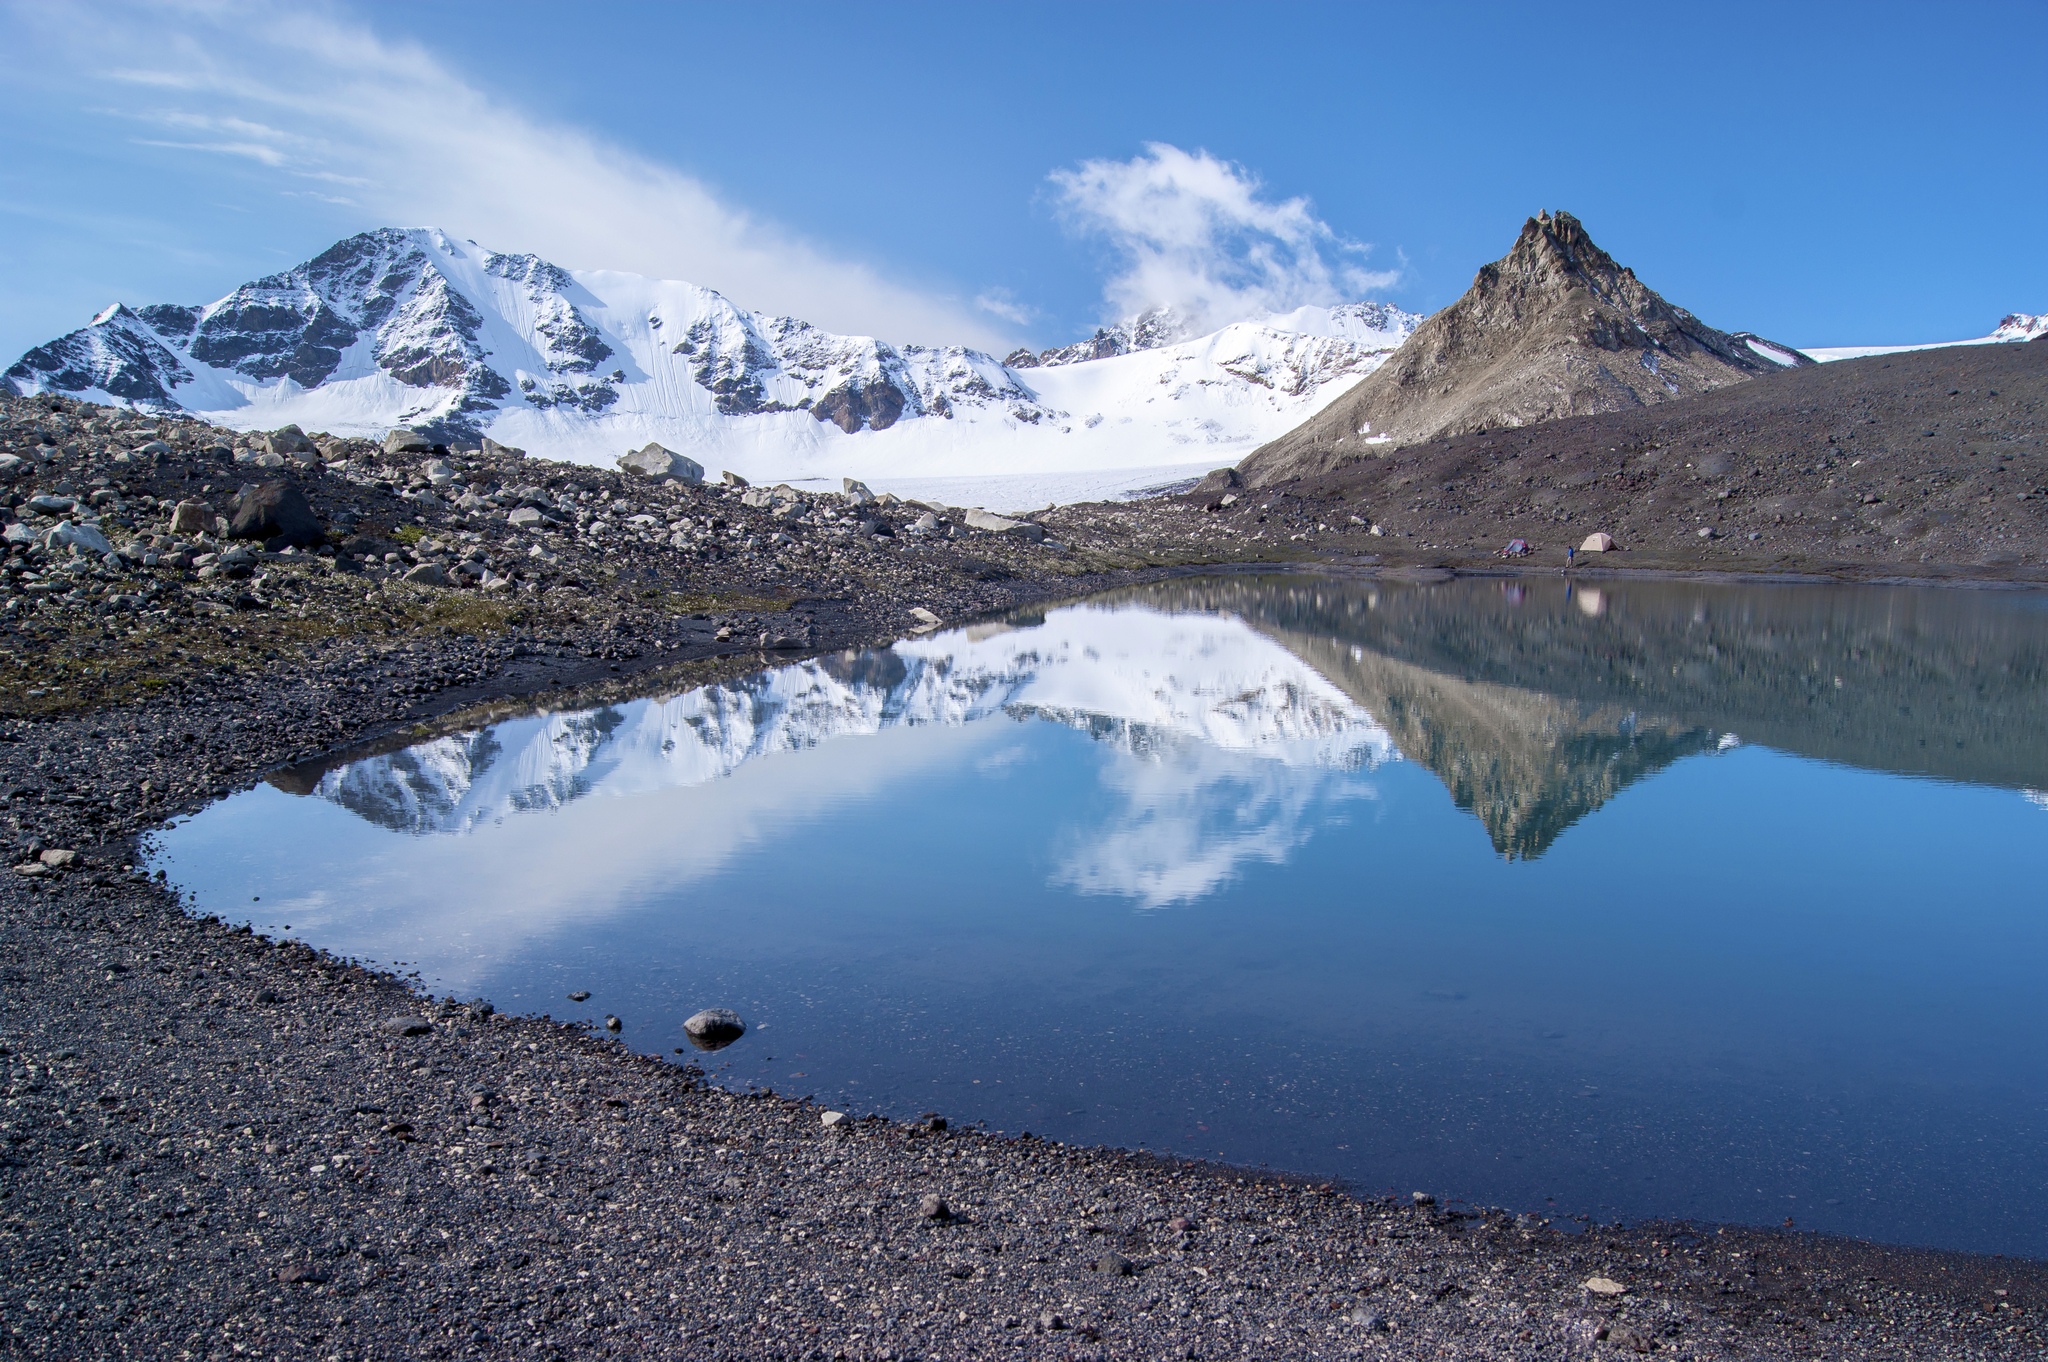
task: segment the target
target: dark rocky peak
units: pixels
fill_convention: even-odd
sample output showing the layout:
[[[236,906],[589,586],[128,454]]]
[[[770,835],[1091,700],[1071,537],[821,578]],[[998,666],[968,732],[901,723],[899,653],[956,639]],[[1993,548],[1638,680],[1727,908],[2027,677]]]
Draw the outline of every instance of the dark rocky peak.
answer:
[[[1506,257],[1478,269],[1471,286],[1455,303],[1423,322],[1388,362],[1300,427],[1254,452],[1239,467],[1253,487],[1324,472],[1385,452],[1384,447],[1651,404],[1692,396],[1811,361],[1789,347],[1720,331],[1662,297],[1597,245],[1572,214],[1544,212],[1527,220]]]

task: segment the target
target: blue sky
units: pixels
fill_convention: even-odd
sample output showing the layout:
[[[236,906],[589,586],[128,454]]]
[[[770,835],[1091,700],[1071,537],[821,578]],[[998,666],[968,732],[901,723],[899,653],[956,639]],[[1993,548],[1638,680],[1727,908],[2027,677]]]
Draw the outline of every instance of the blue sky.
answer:
[[[1451,302],[1537,208],[1566,208],[1652,287],[1716,325],[1807,345],[1902,343],[1984,335],[2006,311],[2048,311],[2048,122],[2038,110],[2048,8],[2039,2],[1942,7],[1863,5],[1580,6],[1568,17],[1532,6],[403,4],[334,6],[19,4],[0,7],[8,154],[0,164],[0,351],[9,356],[81,324],[105,302],[206,301],[366,227],[430,222],[498,249],[536,251],[562,264],[689,278],[752,306],[901,341],[1052,345],[1144,300],[1204,308],[1215,321],[1258,306],[1366,295],[1425,312]]]

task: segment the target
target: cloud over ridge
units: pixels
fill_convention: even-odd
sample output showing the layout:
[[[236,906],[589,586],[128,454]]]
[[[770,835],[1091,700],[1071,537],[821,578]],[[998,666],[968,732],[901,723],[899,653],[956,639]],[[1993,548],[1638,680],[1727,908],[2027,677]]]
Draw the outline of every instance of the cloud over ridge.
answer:
[[[419,44],[384,39],[343,10],[204,2],[172,6],[66,5],[60,13],[16,10],[17,18],[39,23],[52,63],[42,75],[71,93],[88,88],[99,111],[130,123],[135,145],[232,160],[270,178],[275,191],[361,210],[355,227],[436,225],[495,249],[535,253],[571,269],[616,269],[716,288],[744,307],[795,315],[835,331],[909,341],[1003,347],[1014,338],[1001,312],[895,280],[737,207],[702,181],[580,128],[539,118],[474,85]]]
[[[1199,150],[1191,153],[1164,142],[1151,142],[1142,154],[1125,161],[1095,160],[1050,175],[1063,216],[1075,231],[1104,239],[1121,259],[1121,267],[1105,286],[1106,320],[1121,320],[1154,308],[1172,308],[1195,333],[1300,307],[1353,301],[1396,282],[1400,271],[1373,271],[1364,266],[1370,246],[1346,239],[1314,215],[1307,198],[1270,200],[1252,171]]]

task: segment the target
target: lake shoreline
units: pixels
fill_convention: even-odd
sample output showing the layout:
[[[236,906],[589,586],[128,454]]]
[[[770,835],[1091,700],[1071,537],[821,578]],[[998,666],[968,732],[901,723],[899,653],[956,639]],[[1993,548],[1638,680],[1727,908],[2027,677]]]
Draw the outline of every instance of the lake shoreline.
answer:
[[[1441,1346],[1456,1356],[1592,1355],[1654,1346],[1680,1355],[1877,1357],[2030,1356],[2034,1313],[2048,1306],[2048,1264],[1760,1229],[1646,1225],[1575,1232],[1512,1212],[1356,1196],[1303,1179],[973,1131],[857,1118],[829,1129],[813,1104],[707,1088],[693,1071],[574,1027],[423,999],[403,980],[184,912],[165,889],[125,872],[146,829],[306,758],[307,725],[338,720],[348,747],[479,722],[493,713],[696,684],[770,660],[752,651],[619,663],[577,656],[535,686],[451,687],[418,706],[340,693],[319,667],[282,663],[191,696],[7,724],[0,764],[22,840],[83,853],[79,862],[33,878],[10,873],[5,903],[10,1150],[0,1214],[18,1269],[0,1288],[15,1343],[31,1355],[105,1356],[186,1348],[198,1355],[318,1338],[323,1355],[599,1355],[643,1349],[708,1356],[973,1356],[1011,1348],[1059,1356],[1371,1355]],[[1176,567],[982,587],[977,616],[1196,570]],[[885,616],[819,619],[816,649],[886,643]],[[145,807],[136,782],[153,777],[189,793]],[[1597,1277],[1627,1288],[1607,1297],[1584,1286]],[[934,1193],[950,1213],[919,1214]]]

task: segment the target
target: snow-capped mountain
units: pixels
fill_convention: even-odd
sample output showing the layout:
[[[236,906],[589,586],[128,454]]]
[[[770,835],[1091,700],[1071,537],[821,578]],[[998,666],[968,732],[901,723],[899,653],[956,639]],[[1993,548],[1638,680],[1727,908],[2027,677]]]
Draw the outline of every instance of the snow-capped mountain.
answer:
[[[991,632],[984,627],[901,641],[889,648],[827,656],[674,697],[582,712],[531,717],[340,766],[325,773],[311,791],[379,825],[411,834],[463,832],[520,812],[556,808],[589,796],[612,797],[707,783],[767,756],[811,750],[838,739],[921,725],[961,726],[992,718],[1037,719],[1077,729],[1142,762],[1192,745],[1293,767],[1351,770],[1378,765],[1399,755],[1379,722],[1285,649],[1231,616],[1168,613],[1148,608],[1076,606],[1050,612],[1041,626]]]
[[[1802,352],[1821,362],[1963,345],[2027,342],[2048,334],[2048,314],[2029,314],[2016,312],[2007,315],[1989,335],[1958,341],[1882,346],[1808,347]]]
[[[800,320],[747,311],[710,289],[609,271],[567,271],[531,255],[506,255],[428,228],[363,232],[296,268],[251,283],[206,306],[109,307],[83,329],[31,351],[6,372],[17,392],[59,390],[117,404],[190,411],[230,428],[271,429],[290,423],[335,434],[373,435],[403,425],[459,440],[486,436],[551,457],[603,463],[650,440],[753,478],[950,476],[1222,464],[1292,426],[1386,357],[1421,319],[1383,304],[1308,309],[1191,338],[1170,312],[1153,312],[1077,346],[1004,362],[972,349],[910,345],[829,333]]]

